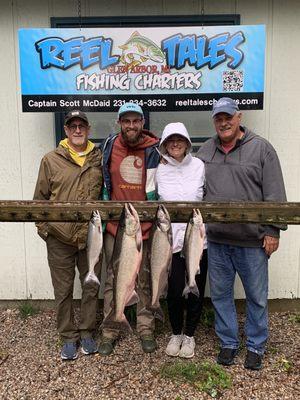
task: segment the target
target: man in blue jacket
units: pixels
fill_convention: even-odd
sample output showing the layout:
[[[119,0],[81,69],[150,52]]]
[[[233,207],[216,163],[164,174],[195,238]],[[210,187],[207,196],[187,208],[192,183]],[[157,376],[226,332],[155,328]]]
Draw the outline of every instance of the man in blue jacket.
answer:
[[[208,265],[211,295],[215,311],[215,329],[221,343],[221,350],[217,359],[218,364],[229,365],[233,364],[239,346],[238,327],[234,298],[234,284],[236,272],[240,277],[246,294],[246,316],[245,329],[247,353],[244,366],[250,369],[257,370],[261,368],[263,356],[268,335],[268,315],[267,310],[268,288],[268,259],[274,251],[278,250],[279,243],[280,229],[287,230],[287,226],[277,225],[235,224],[209,223],[207,227],[208,247]],[[254,201],[258,202],[267,201],[282,202],[286,201],[286,197],[282,173],[278,157],[274,149],[268,141],[252,132],[241,124],[241,113],[235,101],[230,98],[223,97],[214,104],[212,115],[217,135],[205,142],[198,153],[198,157],[205,163],[206,189],[205,200],[219,202],[242,201]]]
[[[104,181],[103,200],[128,201],[136,201],[155,200],[156,196],[154,178],[160,158],[158,150],[159,139],[153,134],[143,128],[145,122],[143,112],[140,106],[134,103],[126,103],[118,110],[118,120],[120,127],[120,133],[110,135],[103,145],[103,177]],[[148,251],[148,240],[151,227],[151,222],[141,222],[143,241],[143,257],[139,273],[137,291],[139,298],[137,305],[137,331],[141,339],[142,349],[148,353],[153,352],[157,346],[153,333],[154,329],[154,316],[152,312],[146,309],[151,295],[150,286],[150,273]],[[113,293],[113,275],[109,262],[112,256],[114,243],[117,231],[118,223],[112,221],[107,224],[104,239],[104,249],[108,267],[104,293],[104,318],[102,336],[98,350],[101,355],[106,356],[112,353],[116,341],[119,336],[119,330],[111,328],[108,317],[112,309]]]

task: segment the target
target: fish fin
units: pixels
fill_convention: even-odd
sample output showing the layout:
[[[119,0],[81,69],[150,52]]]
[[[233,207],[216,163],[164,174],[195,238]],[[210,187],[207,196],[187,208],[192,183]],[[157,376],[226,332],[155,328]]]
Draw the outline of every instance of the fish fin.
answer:
[[[106,328],[115,330],[119,330],[132,332],[132,329],[127,319],[126,318],[124,312],[123,314],[120,322],[116,320],[114,311],[113,308],[103,321],[101,325],[101,329]]]
[[[199,292],[198,288],[196,284],[192,286],[190,286],[187,284],[184,289],[182,295],[183,297],[187,297],[189,293],[193,293],[195,296],[199,297]]]
[[[165,316],[163,311],[160,306],[158,309],[154,311],[154,316],[155,318],[160,320],[162,322],[166,321],[165,320]]]
[[[134,304],[138,303],[139,299],[139,297],[135,290],[134,290],[131,296],[126,303],[126,306],[130,306]]]
[[[165,320],[165,316],[163,311],[160,306],[156,307],[157,306],[149,306],[145,308],[152,313],[156,319],[158,319],[162,322],[166,321]]]
[[[170,258],[170,261],[168,266],[167,269],[168,276],[170,276],[171,275],[173,262],[172,263],[173,259],[173,253]],[[168,288],[168,284],[167,282],[165,289],[166,291]]]
[[[187,297],[190,292],[190,288],[188,284],[187,284],[184,289],[182,293],[182,297]]]
[[[202,222],[200,229],[202,239],[204,237],[206,232],[205,230],[205,226]]]
[[[95,271],[90,271],[87,275],[84,280],[84,285],[91,284],[91,283],[95,283],[100,286],[100,282],[98,278],[94,272]]]
[[[142,236],[141,234],[137,234],[136,237],[136,244],[138,252],[141,252],[142,250]]]
[[[133,38],[137,36],[141,36],[138,31],[134,31],[136,32],[133,32],[130,38]]]

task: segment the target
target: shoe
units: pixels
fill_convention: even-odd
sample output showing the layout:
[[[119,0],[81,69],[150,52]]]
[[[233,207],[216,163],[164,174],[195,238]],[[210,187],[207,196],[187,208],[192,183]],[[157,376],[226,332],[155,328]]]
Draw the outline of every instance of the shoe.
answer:
[[[92,354],[97,353],[98,350],[97,347],[95,340],[91,337],[86,337],[81,339],[81,350],[84,355],[88,355]]]
[[[78,355],[77,350],[77,343],[75,342],[65,342],[63,346],[61,352],[61,359],[64,360],[73,360],[77,359]]]
[[[217,358],[217,363],[222,365],[229,366],[233,364],[234,362],[234,358],[237,354],[237,349],[227,348],[222,348]]]
[[[154,352],[157,348],[157,344],[155,338],[152,336],[154,335],[143,335],[145,336],[141,336],[141,344],[142,348],[145,353],[150,353]]]
[[[256,370],[260,370],[262,367],[262,360],[263,356],[260,354],[247,350],[244,366],[247,369]]]
[[[189,337],[191,336],[184,335],[183,338],[182,345],[179,353],[179,357],[186,358],[192,358],[194,355],[195,346],[195,342],[194,337]]]
[[[112,354],[115,344],[115,339],[108,338],[106,337],[102,337],[101,341],[98,348],[98,353],[102,356],[108,356],[111,354]]]
[[[180,350],[183,339],[183,335],[182,334],[178,335],[175,335],[173,334],[170,339],[165,351],[167,355],[175,357],[179,355]]]

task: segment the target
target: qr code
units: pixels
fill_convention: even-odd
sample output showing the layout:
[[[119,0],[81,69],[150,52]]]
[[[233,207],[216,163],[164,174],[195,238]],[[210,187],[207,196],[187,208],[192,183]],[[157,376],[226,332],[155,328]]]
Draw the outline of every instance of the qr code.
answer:
[[[244,75],[243,71],[224,71],[222,76],[223,80],[223,90],[224,92],[228,92],[241,91],[243,87],[244,83]]]

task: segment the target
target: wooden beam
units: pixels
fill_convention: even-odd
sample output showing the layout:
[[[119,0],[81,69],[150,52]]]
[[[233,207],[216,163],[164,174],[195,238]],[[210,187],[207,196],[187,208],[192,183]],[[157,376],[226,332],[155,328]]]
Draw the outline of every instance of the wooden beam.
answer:
[[[173,222],[186,222],[193,208],[199,208],[205,222],[244,223],[281,224],[300,224],[300,202],[293,203],[249,202],[214,203],[202,202],[163,202],[167,208]],[[31,222],[52,221],[69,222],[73,221],[80,222],[84,222],[89,220],[93,210],[99,210],[103,221],[114,220],[118,220],[125,202],[106,201],[108,202],[96,201],[90,202],[82,201],[62,202],[40,201],[17,201],[0,201],[0,222]],[[139,214],[141,221],[150,221],[154,219],[157,207],[160,202],[154,202],[147,201],[143,202],[131,202]]]

